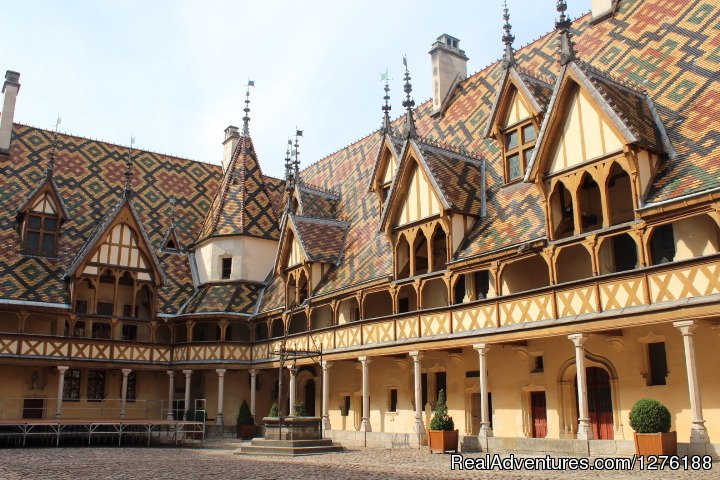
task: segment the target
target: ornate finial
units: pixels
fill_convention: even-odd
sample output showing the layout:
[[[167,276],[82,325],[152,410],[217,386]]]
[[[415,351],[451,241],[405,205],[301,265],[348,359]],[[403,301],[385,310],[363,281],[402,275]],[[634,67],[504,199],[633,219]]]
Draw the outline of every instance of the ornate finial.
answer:
[[[412,109],[415,104],[414,100],[411,98],[412,86],[410,82],[411,79],[407,63],[407,57],[403,55],[403,62],[406,71],[404,77],[405,82],[404,86],[404,90],[406,94],[406,98],[401,105],[407,109],[406,120],[406,125],[405,138],[416,137],[416,132]]]
[[[572,34],[570,30],[572,25],[572,21],[565,13],[567,9],[567,3],[563,0],[557,0],[556,5],[556,9],[560,14],[559,18],[555,23],[555,27],[559,34],[559,46],[560,62],[562,66],[576,59],[575,55],[574,44],[571,38]]]
[[[126,159],[125,161],[126,165],[126,169],[124,174],[125,178],[125,182],[124,197],[129,198],[132,194],[132,186],[131,182],[132,174],[132,157],[130,154],[130,150],[134,147],[135,141],[135,137],[131,136],[130,148],[126,154]]]
[[[503,63],[503,67],[506,69],[516,64],[516,61],[514,55],[513,42],[515,38],[511,31],[511,25],[509,22],[510,17],[507,5],[507,1],[503,0],[504,11],[503,18],[505,22],[503,27],[504,33],[502,40],[505,45],[505,49]]]
[[[296,128],[295,139],[293,153],[294,157],[293,166],[293,170],[294,178],[295,182],[299,182],[299,163],[300,165],[299,156],[299,137],[303,136],[303,131]]]
[[[289,138],[287,144],[285,160],[285,177],[286,181],[290,181],[292,172],[291,151],[292,143],[292,139]]]
[[[243,118],[243,127],[242,136],[249,136],[249,123],[250,119],[249,114],[250,110],[249,106],[250,102],[249,98],[250,94],[250,87],[254,87],[254,81],[248,79],[247,87],[245,103],[245,108],[242,110],[246,113]]]
[[[47,176],[52,176],[54,172],[54,167],[56,155],[57,138],[58,134],[59,126],[62,120],[60,115],[58,115],[53,133],[53,138],[50,151],[48,164],[47,171]]]
[[[385,94],[383,98],[384,100],[384,105],[382,106],[383,116],[383,120],[382,133],[387,134],[391,132],[391,123],[389,113],[391,109],[389,102],[390,98],[389,94],[390,90],[389,83],[389,77],[387,69],[385,73],[381,74],[381,81],[384,80],[385,82],[384,90]]]

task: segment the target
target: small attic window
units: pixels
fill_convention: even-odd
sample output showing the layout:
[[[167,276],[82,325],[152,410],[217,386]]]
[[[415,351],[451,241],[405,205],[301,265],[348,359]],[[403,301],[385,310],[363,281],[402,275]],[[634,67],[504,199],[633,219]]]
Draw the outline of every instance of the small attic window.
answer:
[[[232,257],[221,258],[221,278],[224,279],[230,279],[232,272]]]
[[[24,217],[22,225],[22,247],[25,253],[30,253],[52,255],[57,254],[57,241],[61,219],[59,215],[57,206],[51,196],[46,193],[37,198],[24,213]]]
[[[163,249],[167,251],[171,251],[176,252],[180,250],[179,244],[175,235],[174,228],[167,236]]]
[[[171,250],[176,250],[177,248],[177,247],[174,240],[171,238],[172,239],[168,239],[167,244],[166,242],[165,248]]]

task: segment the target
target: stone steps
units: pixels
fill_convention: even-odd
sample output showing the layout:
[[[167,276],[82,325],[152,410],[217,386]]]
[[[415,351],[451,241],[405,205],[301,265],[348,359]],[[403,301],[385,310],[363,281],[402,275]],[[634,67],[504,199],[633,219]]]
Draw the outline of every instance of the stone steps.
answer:
[[[235,454],[242,455],[279,455],[288,456],[309,455],[341,452],[345,450],[341,445],[334,443],[329,439],[307,440],[279,440],[253,439],[252,441],[242,444],[235,452]]]

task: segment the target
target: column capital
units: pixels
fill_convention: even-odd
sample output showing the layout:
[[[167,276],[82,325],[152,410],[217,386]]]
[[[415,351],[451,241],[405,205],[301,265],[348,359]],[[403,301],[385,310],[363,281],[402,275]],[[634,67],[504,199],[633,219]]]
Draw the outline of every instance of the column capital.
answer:
[[[226,371],[226,369],[216,369],[216,371],[219,377],[223,377],[225,375]]]
[[[408,355],[412,357],[415,362],[419,361],[424,358],[424,353],[420,351],[411,351],[407,353],[409,354]]]
[[[63,374],[70,368],[67,366],[58,366],[57,369],[59,373]]]
[[[124,377],[127,377],[132,371],[132,369],[126,368],[121,370]]]
[[[582,333],[576,333],[568,335],[568,339],[570,339],[574,344],[576,348],[582,347],[586,341],[587,341],[588,337],[586,334]]]
[[[370,364],[372,360],[370,357],[366,356],[360,356],[359,358],[358,356],[358,361],[364,365],[368,365]]]
[[[193,371],[191,370],[183,370],[183,374],[184,373],[186,377],[190,377]]]
[[[474,344],[473,347],[478,353],[480,355],[485,355],[491,347],[491,344],[481,343],[479,344]]]
[[[257,375],[259,370],[252,368],[248,370],[248,373],[253,377]]]
[[[297,375],[298,371],[298,369],[296,365],[289,365],[285,368],[287,368],[289,372],[291,377],[295,377]]]
[[[166,371],[166,373],[170,378],[171,376],[171,378],[175,376],[175,371],[169,370],[170,371]]]
[[[322,360],[321,366],[323,370],[328,370],[333,364],[333,362],[323,361]]]
[[[673,322],[673,326],[680,330],[680,331],[683,336],[694,335],[694,332],[698,324],[697,320],[687,320],[681,321]]]

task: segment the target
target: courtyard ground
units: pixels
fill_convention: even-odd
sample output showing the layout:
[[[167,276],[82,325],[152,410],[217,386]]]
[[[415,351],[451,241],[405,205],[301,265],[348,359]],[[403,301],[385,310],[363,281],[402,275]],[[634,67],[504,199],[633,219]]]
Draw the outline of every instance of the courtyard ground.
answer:
[[[233,453],[238,444],[225,438],[207,441],[201,448],[181,447],[156,448],[138,447],[81,447],[0,449],[0,479],[86,479],[90,478],[115,479],[180,479],[184,480],[225,478],[240,479],[279,479],[283,480],[304,479],[386,479],[390,478],[411,480],[456,478],[509,479],[521,478],[540,479],[604,479],[701,479],[720,478],[720,463],[714,463],[712,470],[700,472],[666,470],[661,472],[653,471],[597,472],[553,471],[487,472],[450,471],[450,455],[430,455],[426,450],[378,450],[374,449],[352,450],[343,453],[292,458],[278,457],[238,456]]]

